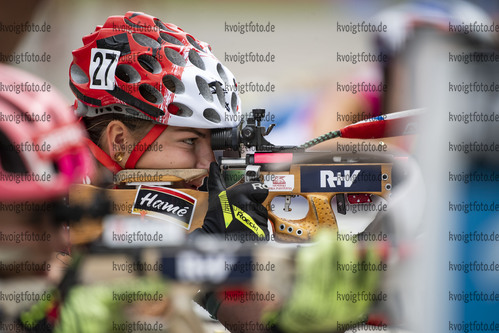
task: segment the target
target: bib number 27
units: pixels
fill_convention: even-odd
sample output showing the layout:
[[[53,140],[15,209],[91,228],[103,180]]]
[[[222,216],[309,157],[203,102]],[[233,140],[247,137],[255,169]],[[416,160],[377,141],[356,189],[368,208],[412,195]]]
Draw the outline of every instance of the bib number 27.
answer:
[[[95,48],[91,50],[91,59],[89,71],[90,77],[90,89],[113,90],[115,86],[115,73],[119,57],[120,57],[120,51],[104,49]]]

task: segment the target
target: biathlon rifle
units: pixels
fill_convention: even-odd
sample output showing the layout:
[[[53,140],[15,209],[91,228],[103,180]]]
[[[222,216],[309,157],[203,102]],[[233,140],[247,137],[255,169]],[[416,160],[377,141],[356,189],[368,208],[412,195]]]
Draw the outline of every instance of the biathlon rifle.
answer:
[[[306,149],[328,140],[339,137],[357,139],[368,139],[413,134],[416,127],[416,118],[421,110],[410,110],[373,118],[347,126],[340,130],[327,133],[300,146],[276,146],[267,141],[265,137],[271,132],[275,123],[266,128],[260,124],[265,115],[265,109],[254,109],[245,124],[237,128],[212,131],[212,150],[225,149],[224,154],[219,161],[227,186],[242,178],[246,181],[261,180],[269,189],[269,195],[265,203],[269,211],[269,218],[273,225],[276,239],[287,242],[299,242],[308,241],[316,232],[319,227],[328,227],[337,229],[337,222],[331,203],[334,196],[336,200],[336,211],[340,214],[346,214],[348,205],[363,204],[370,203],[374,195],[389,199],[394,181],[393,165],[394,159],[389,155],[334,154],[329,152],[306,151]],[[272,201],[277,197],[284,197],[284,212],[291,212],[291,200],[297,196],[305,197],[308,202],[308,212],[305,217],[295,220],[280,217]]]
[[[311,147],[334,138],[369,139],[414,134],[420,110],[403,111],[365,120],[325,134],[300,146],[280,146],[272,144],[265,138],[275,125],[266,128],[260,124],[265,115],[265,109],[254,109],[244,124],[236,128],[212,130],[212,150],[224,150],[219,160],[223,175],[228,186],[241,182],[258,180],[269,188],[269,195],[264,204],[268,209],[276,240],[284,242],[307,242],[321,226],[337,229],[337,220],[331,203],[335,197],[337,214],[347,214],[347,205],[367,204],[372,202],[373,196],[378,196],[386,200],[390,197],[393,186],[399,173],[393,166],[404,160],[395,158],[390,154],[341,154],[330,152],[306,151]],[[169,186],[182,181],[188,181],[207,174],[207,170],[193,169],[174,169],[156,170],[135,169],[119,171],[114,177],[115,186],[123,188],[106,190],[106,195],[112,203],[112,212],[116,214],[138,214],[157,217],[159,212],[145,212],[137,204],[139,198],[150,199],[156,194],[167,196],[170,201],[180,198],[187,206],[178,206],[176,213],[181,213],[183,208],[190,209],[189,214],[176,214],[184,216],[173,216],[174,221],[191,231],[202,225],[208,206],[208,193],[191,189],[159,189],[154,186]],[[296,220],[280,217],[273,201],[277,197],[284,198],[284,212],[291,211],[291,201],[297,196],[303,196],[308,202],[308,211],[305,217]],[[89,222],[72,228],[73,242],[86,242],[100,235],[102,229],[99,222]],[[70,202],[88,204],[99,189],[91,185],[75,185],[70,194]],[[158,215],[165,213],[164,208]],[[94,229],[89,232],[89,225]]]

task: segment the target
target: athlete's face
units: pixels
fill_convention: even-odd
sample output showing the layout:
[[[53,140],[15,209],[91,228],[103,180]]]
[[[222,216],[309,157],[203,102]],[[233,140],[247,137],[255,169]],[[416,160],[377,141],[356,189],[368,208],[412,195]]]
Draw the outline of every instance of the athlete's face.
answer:
[[[211,131],[207,129],[168,126],[165,130],[142,156],[136,164],[136,168],[145,169],[209,169],[210,162],[214,161],[214,155],[211,146]],[[203,177],[182,184],[189,188],[197,188],[202,185]]]

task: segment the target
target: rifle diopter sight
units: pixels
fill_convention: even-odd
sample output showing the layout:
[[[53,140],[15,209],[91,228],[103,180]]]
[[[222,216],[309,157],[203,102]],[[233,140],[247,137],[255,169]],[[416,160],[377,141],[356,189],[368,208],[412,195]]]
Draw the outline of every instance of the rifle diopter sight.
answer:
[[[268,135],[276,125],[272,124],[267,128],[266,128],[260,124],[265,117],[265,109],[253,109],[246,119],[245,124],[242,120],[239,126],[233,128],[219,129],[213,130],[211,140],[213,150],[225,150],[229,149],[235,152],[241,151],[241,144],[245,147],[264,152],[275,152],[290,149],[296,151],[297,147],[295,146],[276,146],[266,140],[264,137]]]

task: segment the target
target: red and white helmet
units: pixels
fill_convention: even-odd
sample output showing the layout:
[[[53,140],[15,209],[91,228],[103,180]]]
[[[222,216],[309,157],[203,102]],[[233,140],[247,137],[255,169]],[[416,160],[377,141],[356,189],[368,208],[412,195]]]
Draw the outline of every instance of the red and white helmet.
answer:
[[[0,79],[4,88],[0,92],[0,201],[36,200],[49,199],[66,194],[71,184],[77,182],[81,182],[84,177],[93,171],[93,164],[88,150],[84,143],[85,131],[68,110],[67,102],[50,85],[27,73],[9,66],[0,64]]]
[[[83,47],[73,51],[73,60],[70,67],[70,86],[77,99],[76,112],[77,116],[92,117],[108,113],[115,113],[150,120],[158,124],[199,128],[223,128],[236,126],[240,121],[241,107],[234,75],[211,53],[211,47],[206,43],[198,40],[175,25],[163,22],[155,17],[140,12],[128,12],[123,16],[111,16],[90,35],[83,37]]]

